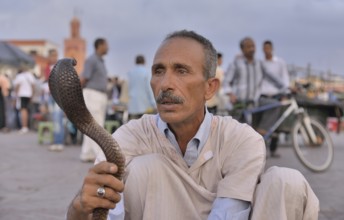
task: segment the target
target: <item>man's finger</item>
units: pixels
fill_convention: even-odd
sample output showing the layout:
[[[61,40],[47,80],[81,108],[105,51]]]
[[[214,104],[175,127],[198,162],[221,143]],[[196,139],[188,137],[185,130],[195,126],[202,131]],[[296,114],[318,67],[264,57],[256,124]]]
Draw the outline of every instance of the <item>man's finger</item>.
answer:
[[[98,195],[97,191],[98,191],[99,188],[94,188],[94,196],[99,197],[97,198],[102,198],[107,199],[115,203],[117,203],[121,200],[121,196],[117,191],[112,189],[113,188],[108,187],[104,186],[106,187],[101,187],[103,188],[105,193],[104,194],[103,196]]]
[[[111,175],[107,175],[103,174],[98,176],[97,175],[96,183],[100,186],[105,186],[110,188],[117,192],[123,192],[124,188],[124,183],[115,177]]]
[[[97,164],[91,168],[90,167],[90,172],[93,172],[97,174],[114,174],[118,171],[118,167],[115,164],[104,161]]]

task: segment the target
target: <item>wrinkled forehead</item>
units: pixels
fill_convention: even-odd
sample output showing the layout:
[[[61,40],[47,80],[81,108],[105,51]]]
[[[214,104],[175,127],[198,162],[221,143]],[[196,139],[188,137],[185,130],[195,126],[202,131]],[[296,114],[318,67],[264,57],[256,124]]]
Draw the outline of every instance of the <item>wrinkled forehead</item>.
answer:
[[[154,58],[153,62],[154,64],[160,62],[177,62],[175,61],[183,62],[187,61],[187,60],[191,62],[204,62],[204,51],[202,45],[196,41],[192,39],[179,37],[175,37],[177,38],[168,39],[162,42],[156,52]]]

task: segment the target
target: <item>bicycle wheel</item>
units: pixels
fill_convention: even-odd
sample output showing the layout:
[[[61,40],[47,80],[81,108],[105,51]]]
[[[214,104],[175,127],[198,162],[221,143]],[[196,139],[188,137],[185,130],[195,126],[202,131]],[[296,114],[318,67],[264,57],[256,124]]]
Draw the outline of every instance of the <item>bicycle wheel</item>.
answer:
[[[318,143],[311,143],[310,138],[304,125],[301,120],[296,123],[292,130],[292,137],[294,149],[297,155],[300,160],[306,167],[312,171],[317,172],[324,171],[329,168],[333,160],[333,152],[334,154],[333,144],[332,140],[327,131],[322,124],[313,119],[310,119],[310,124],[314,131]]]

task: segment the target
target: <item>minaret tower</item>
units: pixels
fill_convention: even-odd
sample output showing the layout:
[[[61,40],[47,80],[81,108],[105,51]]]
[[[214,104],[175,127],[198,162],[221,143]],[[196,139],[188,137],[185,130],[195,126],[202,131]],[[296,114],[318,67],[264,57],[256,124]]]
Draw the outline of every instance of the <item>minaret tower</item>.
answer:
[[[71,34],[70,38],[65,39],[64,42],[64,57],[71,58],[75,58],[77,61],[77,65],[75,68],[78,74],[82,72],[85,60],[86,54],[86,43],[84,39],[80,36],[80,22],[78,18],[75,17],[71,20],[70,25]]]

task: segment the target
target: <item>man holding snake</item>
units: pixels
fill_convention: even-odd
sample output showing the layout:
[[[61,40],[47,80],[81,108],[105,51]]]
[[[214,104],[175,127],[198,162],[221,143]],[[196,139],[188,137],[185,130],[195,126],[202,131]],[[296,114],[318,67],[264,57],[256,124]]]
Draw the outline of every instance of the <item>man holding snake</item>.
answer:
[[[151,86],[156,100],[158,115],[144,115],[141,119],[133,120],[119,128],[113,135],[121,147],[126,159],[126,171],[123,183],[111,175],[117,172],[116,165],[101,161],[105,158],[100,156],[94,167],[90,169],[85,179],[81,190],[73,200],[68,210],[67,219],[91,219],[93,210],[100,207],[110,209],[108,219],[152,220],[157,219],[171,220],[212,219],[230,220],[239,219],[310,219],[317,219],[319,208],[319,202],[306,180],[298,171],[286,168],[273,167],[264,172],[266,152],[263,138],[249,126],[238,122],[230,117],[215,116],[208,112],[205,104],[216,92],[219,86],[219,80],[215,78],[216,60],[216,51],[209,40],[192,31],[182,30],[168,35],[158,49],[153,60]]]

